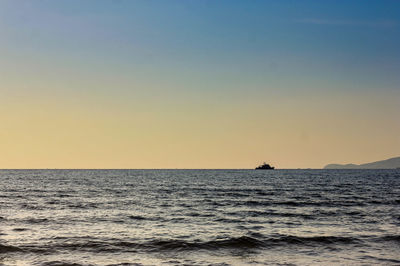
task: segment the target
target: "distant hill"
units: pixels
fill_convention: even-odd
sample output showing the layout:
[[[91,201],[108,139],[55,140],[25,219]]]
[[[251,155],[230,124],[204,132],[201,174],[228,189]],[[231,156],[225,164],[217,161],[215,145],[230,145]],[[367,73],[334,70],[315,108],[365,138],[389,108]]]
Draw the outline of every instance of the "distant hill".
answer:
[[[400,168],[400,157],[396,157],[390,159],[374,162],[363,164],[358,165],[356,164],[329,164],[324,167],[324,169],[393,169]]]

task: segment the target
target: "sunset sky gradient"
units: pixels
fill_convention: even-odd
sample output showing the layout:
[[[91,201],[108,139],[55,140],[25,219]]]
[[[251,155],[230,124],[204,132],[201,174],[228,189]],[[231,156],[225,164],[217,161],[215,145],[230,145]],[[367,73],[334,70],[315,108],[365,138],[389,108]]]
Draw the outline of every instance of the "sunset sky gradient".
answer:
[[[196,1],[192,0],[168,1],[91,1],[71,0],[49,1],[0,0],[0,168],[253,168],[264,160],[279,168],[320,168],[329,163],[361,163],[400,156],[400,1]]]

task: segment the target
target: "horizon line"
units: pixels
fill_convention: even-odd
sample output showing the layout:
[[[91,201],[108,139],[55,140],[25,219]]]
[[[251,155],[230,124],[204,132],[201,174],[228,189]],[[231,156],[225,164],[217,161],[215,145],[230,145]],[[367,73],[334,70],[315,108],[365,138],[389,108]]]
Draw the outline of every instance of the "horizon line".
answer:
[[[255,170],[255,168],[0,168],[0,170]],[[273,170],[288,170],[295,169],[293,170],[302,169],[323,169],[321,168],[276,168]]]

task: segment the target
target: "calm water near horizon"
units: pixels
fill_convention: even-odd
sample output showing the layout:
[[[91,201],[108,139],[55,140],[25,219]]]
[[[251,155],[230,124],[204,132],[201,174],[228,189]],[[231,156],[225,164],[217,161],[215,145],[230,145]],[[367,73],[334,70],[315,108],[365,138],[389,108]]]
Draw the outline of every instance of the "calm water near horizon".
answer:
[[[373,264],[400,265],[400,170],[276,170],[272,171],[252,170],[0,170],[0,265],[217,265],[368,265]]]

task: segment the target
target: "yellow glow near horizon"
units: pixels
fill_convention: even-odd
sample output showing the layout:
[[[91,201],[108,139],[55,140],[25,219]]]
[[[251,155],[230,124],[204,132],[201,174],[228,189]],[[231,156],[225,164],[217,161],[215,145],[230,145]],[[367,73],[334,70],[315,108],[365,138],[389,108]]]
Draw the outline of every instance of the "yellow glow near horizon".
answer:
[[[398,134],[399,124],[392,124],[395,120],[396,100],[376,97],[357,99],[357,96],[350,96],[346,99],[340,99],[340,94],[327,99],[317,98],[311,102],[306,97],[276,102],[265,99],[259,99],[248,102],[237,99],[227,103],[185,102],[169,102],[157,101],[142,103],[127,100],[80,98],[77,105],[75,98],[32,98],[15,100],[2,103],[0,117],[1,121],[0,142],[1,147],[0,168],[251,168],[265,160],[279,168],[319,168],[329,163],[338,162],[365,162],[382,159],[396,155],[400,142]],[[382,113],[392,115],[382,119]],[[379,108],[371,107],[375,103]]]

